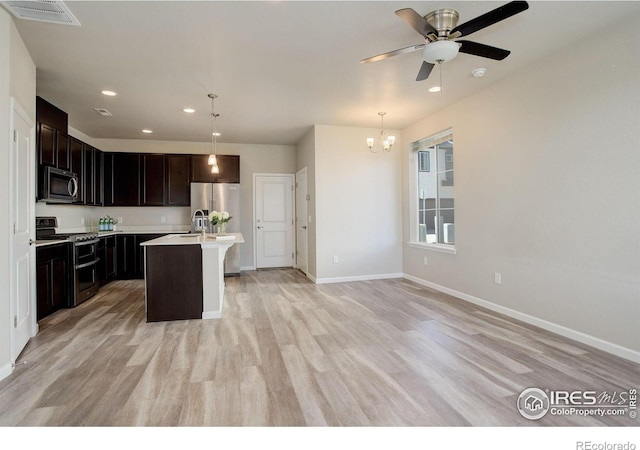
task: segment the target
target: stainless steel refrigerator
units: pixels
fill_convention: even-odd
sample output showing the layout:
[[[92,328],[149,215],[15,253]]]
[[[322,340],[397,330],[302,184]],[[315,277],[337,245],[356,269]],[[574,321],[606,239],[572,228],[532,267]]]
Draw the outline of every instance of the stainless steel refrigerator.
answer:
[[[195,211],[199,209],[203,211],[206,217],[212,211],[227,211],[232,218],[226,225],[226,233],[233,233],[240,232],[240,185],[236,183],[191,183],[191,199],[190,203],[192,222],[191,232],[197,232],[196,227],[204,224],[208,232],[214,232],[207,218],[203,223],[200,219],[200,214],[198,214],[197,220],[193,220]],[[240,274],[240,254],[238,245],[233,245],[228,250],[225,256],[224,267],[225,276],[234,276]]]

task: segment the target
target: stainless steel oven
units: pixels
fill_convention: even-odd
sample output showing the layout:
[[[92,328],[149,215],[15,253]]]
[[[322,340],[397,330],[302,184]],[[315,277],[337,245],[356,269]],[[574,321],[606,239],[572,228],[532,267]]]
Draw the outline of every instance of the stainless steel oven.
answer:
[[[74,240],[74,277],[75,293],[72,306],[76,306],[94,296],[98,291],[99,286],[98,279],[97,264],[99,260],[97,256],[97,248],[99,240],[97,237],[92,239],[88,239]]]
[[[36,217],[36,242],[39,240],[58,240],[71,242],[73,246],[71,266],[73,269],[73,282],[70,294],[69,306],[73,307],[78,305],[92,297],[97,293],[99,288],[98,271],[98,257],[97,249],[99,241],[98,234],[94,232],[82,233],[61,234],[56,232],[57,224],[57,217]]]

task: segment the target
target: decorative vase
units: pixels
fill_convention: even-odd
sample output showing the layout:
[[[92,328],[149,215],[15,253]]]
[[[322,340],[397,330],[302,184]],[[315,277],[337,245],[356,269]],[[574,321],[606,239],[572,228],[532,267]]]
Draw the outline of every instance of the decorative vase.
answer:
[[[218,228],[218,235],[225,235],[226,233],[226,223],[219,223]]]

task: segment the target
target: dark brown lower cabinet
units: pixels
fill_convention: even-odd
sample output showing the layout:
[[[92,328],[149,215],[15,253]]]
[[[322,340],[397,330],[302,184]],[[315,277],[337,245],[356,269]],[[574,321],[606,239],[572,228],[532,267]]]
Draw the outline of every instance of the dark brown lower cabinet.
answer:
[[[72,264],[71,243],[60,243],[36,248],[37,305],[37,320],[44,318],[62,308],[69,307],[72,284],[73,269]]]
[[[125,234],[116,236],[116,279],[144,279],[144,253],[143,249],[140,245],[140,243],[163,236],[166,234]]]
[[[146,262],[147,322],[174,320],[202,319],[203,303],[202,251],[200,245],[180,245],[158,246],[151,245],[146,247]]]
[[[116,263],[115,259],[116,251],[116,236],[107,236],[105,237],[101,237],[98,246],[97,251],[99,260],[98,263],[98,273],[99,285],[103,286],[116,278]]]

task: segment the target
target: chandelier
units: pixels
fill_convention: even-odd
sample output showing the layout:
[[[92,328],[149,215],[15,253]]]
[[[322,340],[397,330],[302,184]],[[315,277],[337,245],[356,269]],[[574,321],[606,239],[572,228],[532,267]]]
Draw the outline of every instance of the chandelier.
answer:
[[[384,130],[384,125],[383,121],[386,114],[386,112],[379,112],[378,114],[381,118],[381,131],[380,135],[382,148],[385,152],[389,152],[391,148],[395,142],[395,136],[388,136]],[[377,153],[378,149],[374,149],[375,139],[373,138],[367,138],[367,144],[369,148],[372,153]]]

